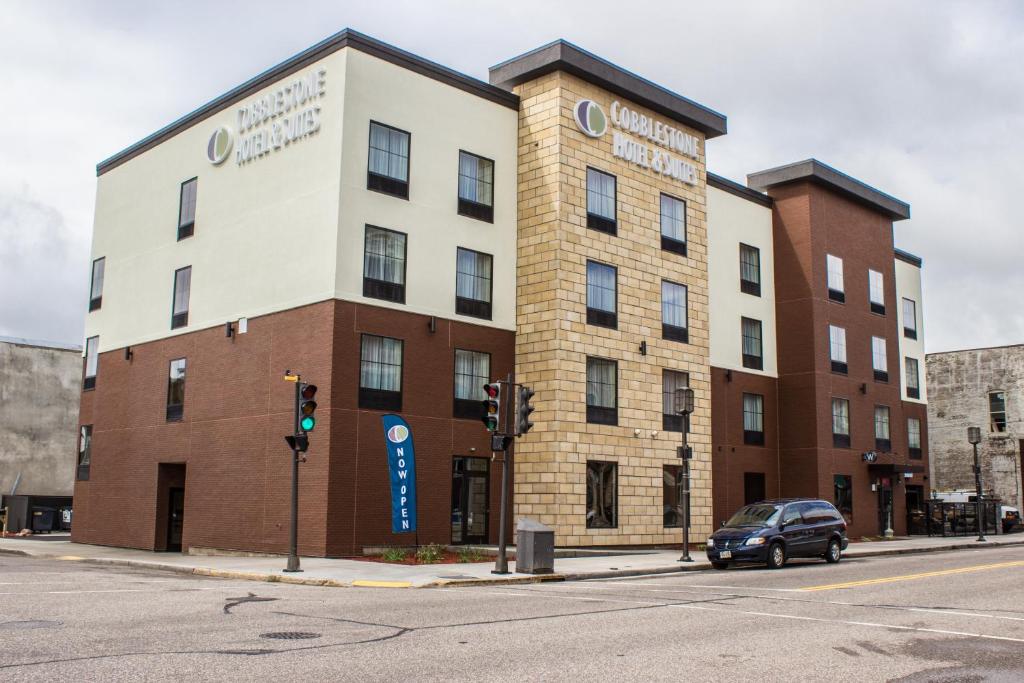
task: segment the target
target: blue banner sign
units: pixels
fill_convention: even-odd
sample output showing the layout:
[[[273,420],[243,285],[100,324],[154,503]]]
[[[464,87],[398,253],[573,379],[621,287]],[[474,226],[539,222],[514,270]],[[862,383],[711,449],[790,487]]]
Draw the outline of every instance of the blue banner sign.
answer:
[[[414,447],[411,430],[406,422],[399,415],[387,414],[382,416],[389,465],[392,503],[392,533],[416,532],[416,481]]]

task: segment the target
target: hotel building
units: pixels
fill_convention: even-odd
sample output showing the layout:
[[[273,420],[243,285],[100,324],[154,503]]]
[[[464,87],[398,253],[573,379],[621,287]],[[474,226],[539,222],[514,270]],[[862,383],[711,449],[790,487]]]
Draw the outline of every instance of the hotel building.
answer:
[[[318,385],[318,422],[300,476],[300,554],[338,557],[385,545],[496,542],[501,469],[478,415],[483,383],[509,375],[535,389],[534,429],[514,444],[513,518],[530,517],[554,527],[559,546],[659,545],[680,542],[682,470],[676,452],[684,426],[670,399],[679,386],[693,388],[690,536],[698,541],[746,501],[782,495],[833,498],[851,521],[851,536],[905,531],[907,506],[928,488],[919,259],[893,249],[893,221],[909,217],[909,206],[815,160],[749,175],[746,187],[707,172],[706,141],[726,133],[726,117],[560,40],[492,68],[487,84],[347,29],[254,78],[100,164],[80,422],[90,435],[75,489],[75,541],[161,550],[210,549],[280,552],[287,547],[293,385],[282,380],[287,369]],[[387,412],[406,418],[416,443],[417,533],[392,534],[387,456],[380,416]]]

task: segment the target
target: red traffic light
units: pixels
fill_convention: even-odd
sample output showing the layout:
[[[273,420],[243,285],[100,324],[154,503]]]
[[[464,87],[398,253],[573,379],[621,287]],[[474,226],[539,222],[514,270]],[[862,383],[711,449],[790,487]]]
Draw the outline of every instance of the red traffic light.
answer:
[[[317,391],[316,385],[306,384],[302,386],[301,392],[301,396],[303,399],[308,401],[314,397]]]
[[[494,383],[492,384],[485,384],[484,389],[488,397],[492,399],[499,397],[500,389],[499,384]]]

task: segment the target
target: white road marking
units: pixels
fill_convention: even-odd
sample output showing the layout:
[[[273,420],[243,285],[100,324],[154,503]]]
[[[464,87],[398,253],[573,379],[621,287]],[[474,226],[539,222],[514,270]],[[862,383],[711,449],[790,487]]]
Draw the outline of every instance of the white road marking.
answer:
[[[95,590],[76,590],[54,591],[20,592],[0,592],[0,595],[11,596],[63,595],[85,594],[96,593],[125,593],[148,592],[173,592],[198,591],[227,590],[223,587],[204,587],[202,588],[189,588],[180,590],[154,589],[117,589]]]
[[[593,598],[577,596],[554,595],[547,593],[524,591],[507,591],[482,590],[473,592],[500,595],[522,597],[533,597],[592,602],[604,602],[656,606],[665,605],[666,603],[659,601],[655,602],[634,600],[624,600],[600,598]],[[465,592],[466,588],[440,588],[435,590],[450,592],[454,591]]]

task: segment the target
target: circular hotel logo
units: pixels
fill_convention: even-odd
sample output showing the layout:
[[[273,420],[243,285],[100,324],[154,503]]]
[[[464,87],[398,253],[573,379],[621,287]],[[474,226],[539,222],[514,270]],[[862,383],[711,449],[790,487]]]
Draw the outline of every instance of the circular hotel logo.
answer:
[[[585,99],[578,101],[574,108],[574,115],[576,123],[582,132],[591,137],[597,138],[602,136],[607,131],[607,119],[602,109],[597,103],[591,100]]]
[[[395,425],[388,430],[387,435],[388,440],[396,444],[404,442],[408,438],[409,430],[404,425]]]
[[[212,164],[217,165],[221,164],[227,157],[231,150],[233,142],[233,137],[230,129],[224,125],[216,129],[212,134],[209,140],[207,148],[207,155],[208,159]]]

